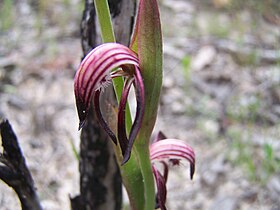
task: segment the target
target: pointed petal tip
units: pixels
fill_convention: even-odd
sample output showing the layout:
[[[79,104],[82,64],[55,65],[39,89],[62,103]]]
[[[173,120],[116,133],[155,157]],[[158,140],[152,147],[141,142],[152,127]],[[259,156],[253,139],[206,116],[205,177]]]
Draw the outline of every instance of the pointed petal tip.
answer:
[[[80,121],[79,125],[78,130],[79,131],[83,128],[85,124],[85,120],[81,121]]]
[[[153,142],[156,142],[162,140],[167,139],[167,138],[163,132],[161,131],[159,131],[156,135],[153,140]]]
[[[124,156],[123,159],[122,164],[121,162],[121,166],[122,166],[128,162],[130,158],[131,154],[131,151],[127,151]]]
[[[192,181],[194,176],[195,170],[195,163],[192,163],[190,167],[190,178]]]

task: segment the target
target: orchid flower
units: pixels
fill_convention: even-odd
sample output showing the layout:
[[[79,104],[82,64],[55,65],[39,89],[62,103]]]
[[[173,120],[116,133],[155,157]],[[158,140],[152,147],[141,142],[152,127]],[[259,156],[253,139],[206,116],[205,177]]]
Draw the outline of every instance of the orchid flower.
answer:
[[[127,161],[132,148],[127,145],[132,145],[139,131],[143,117],[144,111],[144,88],[140,70],[139,67],[139,62],[135,53],[127,47],[116,43],[106,43],[97,47],[88,54],[81,63],[74,80],[74,87],[76,100],[76,104],[80,121],[79,125],[79,129],[83,128],[91,103],[93,97],[94,99],[94,109],[100,124],[110,137],[115,144],[119,143],[125,160]],[[100,106],[100,97],[105,88],[110,84],[112,79],[118,77],[124,77],[125,81],[119,105],[118,114],[117,139],[113,131],[112,131],[103,117]],[[137,106],[135,119],[130,132],[129,137],[127,137],[126,130],[126,124],[125,120],[126,112],[126,105],[129,91],[132,85],[134,86],[136,94]]]
[[[190,178],[192,179],[194,174],[195,168],[195,155],[193,150],[188,144],[181,140],[175,139],[167,139],[163,133],[159,132],[154,141],[150,146],[150,158],[152,162],[152,167],[158,191],[156,197],[156,208],[160,208],[162,210],[166,210],[165,204],[166,200],[167,191],[166,186],[168,175],[168,163],[171,163],[171,165],[179,165],[182,159],[188,160],[190,164]],[[163,166],[163,175],[156,167],[155,161],[159,161]]]
[[[133,210],[150,210],[156,207],[165,210],[166,192],[166,184],[168,176],[168,168],[170,162],[173,165],[178,165],[181,159],[185,159],[189,161],[191,165],[191,179],[194,173],[195,156],[192,148],[182,141],[174,139],[168,139],[160,132],[156,138],[156,140],[151,146],[149,141],[156,121],[158,106],[162,83],[162,37],[159,11],[157,0],[139,0],[138,9],[135,25],[129,48],[120,44],[114,43],[115,41],[107,0],[94,0],[101,31],[102,40],[107,43],[101,45],[92,50],[83,60],[75,76],[74,87],[76,100],[76,104],[80,122],[79,129],[83,127],[90,108],[91,101],[93,101],[95,112],[100,124],[110,137],[116,146],[114,148],[118,163],[119,163],[123,182],[127,190],[131,205]],[[101,110],[100,99],[102,93],[112,82],[118,102],[118,112],[116,118],[116,126],[111,122],[107,122]],[[131,125],[131,116],[127,104],[128,95],[133,84],[137,103],[135,119]],[[155,164],[158,160],[163,166],[163,173],[158,170]],[[155,188],[154,177],[158,191],[155,196]]]

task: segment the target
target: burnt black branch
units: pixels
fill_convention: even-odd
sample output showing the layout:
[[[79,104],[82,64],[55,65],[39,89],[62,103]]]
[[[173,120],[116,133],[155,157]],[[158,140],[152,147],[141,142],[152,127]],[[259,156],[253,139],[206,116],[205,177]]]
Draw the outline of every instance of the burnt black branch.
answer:
[[[26,162],[21,150],[16,136],[8,120],[3,120],[0,124],[0,128],[1,134],[3,151],[0,155],[0,179],[2,180],[16,192],[20,200],[22,206],[22,210],[42,210],[35,188],[33,179],[31,174],[26,164]]]

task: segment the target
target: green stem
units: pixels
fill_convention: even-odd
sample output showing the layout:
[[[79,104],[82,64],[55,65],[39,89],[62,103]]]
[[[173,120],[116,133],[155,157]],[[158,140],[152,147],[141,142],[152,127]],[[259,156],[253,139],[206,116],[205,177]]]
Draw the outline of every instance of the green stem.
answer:
[[[101,31],[101,35],[103,43],[111,42],[115,42],[115,38],[113,30],[112,24],[109,7],[108,2],[107,0],[94,0],[95,8],[96,6],[96,11],[98,19],[100,26]]]
[[[130,203],[131,208],[134,210],[144,210],[145,208],[145,202],[144,191],[143,178],[140,169],[139,163],[137,159],[137,151],[133,148],[130,159],[125,165],[121,166],[120,164],[121,164],[123,159],[121,151],[119,146],[115,146],[115,153],[117,157],[117,161],[121,170],[122,179],[123,183],[126,188],[129,197]]]
[[[149,152],[149,145],[146,144],[141,141],[142,140],[144,139],[139,139],[139,138],[137,139],[139,143],[136,146],[138,152],[138,156],[140,160],[140,165],[142,173],[144,183],[145,201],[145,210],[153,210],[155,207],[155,192],[154,179],[151,164]]]

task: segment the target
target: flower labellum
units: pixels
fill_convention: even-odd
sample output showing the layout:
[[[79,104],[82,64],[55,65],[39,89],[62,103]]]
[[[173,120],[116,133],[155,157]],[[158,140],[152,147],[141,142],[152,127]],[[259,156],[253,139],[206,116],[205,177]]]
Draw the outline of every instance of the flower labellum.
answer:
[[[126,46],[116,43],[105,43],[95,48],[85,57],[76,73],[74,83],[74,88],[76,100],[76,104],[80,122],[79,125],[79,129],[83,128],[91,103],[93,97],[96,115],[99,120],[100,124],[110,137],[115,144],[119,141],[122,152],[124,158],[125,162],[129,159],[130,153],[128,145],[132,145],[139,131],[142,121],[144,113],[144,87],[139,66],[139,62],[136,54]],[[112,131],[103,117],[100,107],[100,103],[99,99],[101,94],[104,90],[111,82],[112,79],[117,77],[124,77],[125,81],[119,107],[118,116],[118,140],[113,131]],[[125,110],[128,95],[131,85],[135,87],[137,106],[136,111],[136,115],[128,138],[126,133]]]

